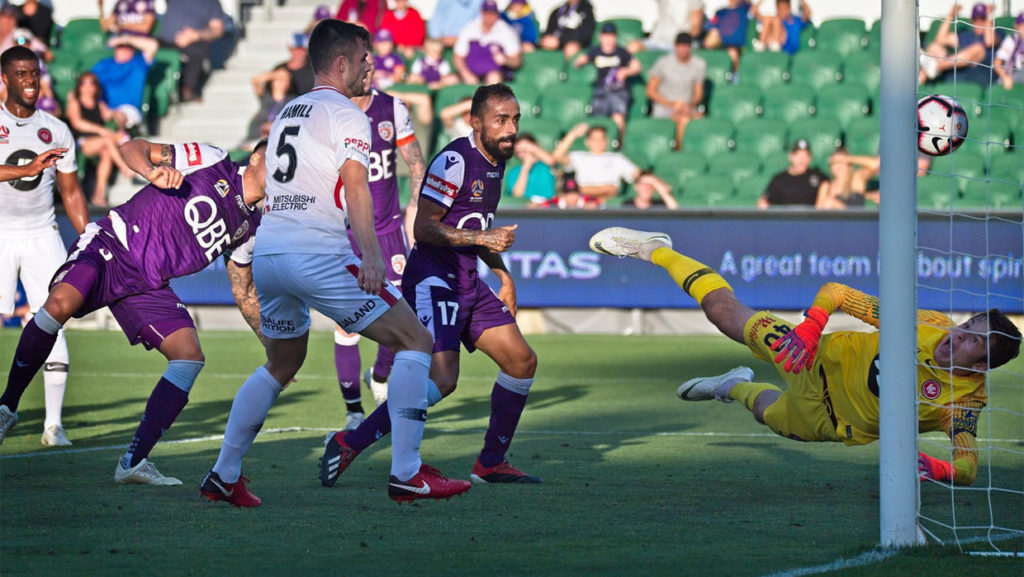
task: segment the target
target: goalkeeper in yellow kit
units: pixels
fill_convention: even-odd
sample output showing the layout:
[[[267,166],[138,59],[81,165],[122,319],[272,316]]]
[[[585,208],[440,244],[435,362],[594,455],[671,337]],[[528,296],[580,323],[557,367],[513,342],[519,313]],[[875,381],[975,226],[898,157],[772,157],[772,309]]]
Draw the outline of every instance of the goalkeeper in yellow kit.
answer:
[[[767,311],[756,312],[739,301],[724,278],[706,265],[673,251],[668,235],[614,227],[597,232],[590,240],[591,249],[599,253],[642,260],[665,268],[682,289],[696,299],[710,321],[727,337],[747,345],[756,357],[774,364],[788,386],[785,392],[772,384],[753,382],[753,370],[742,366],[718,376],[692,379],[679,387],[677,394],[683,400],[739,401],[751,411],[755,419],[780,435],[801,441],[829,441],[855,445],[870,443],[878,438],[879,420],[878,374],[879,332],[838,332],[821,335],[830,314],[838,309],[878,328],[878,299],[839,283],[827,283],[820,289],[803,322],[794,327]],[[952,438],[953,463],[919,454],[919,476],[964,485],[972,484],[977,472],[976,432],[979,411],[987,404],[986,373],[1019,355],[1021,332],[996,308],[954,326],[950,318],[936,311],[918,310],[917,384],[919,432],[943,430]]]

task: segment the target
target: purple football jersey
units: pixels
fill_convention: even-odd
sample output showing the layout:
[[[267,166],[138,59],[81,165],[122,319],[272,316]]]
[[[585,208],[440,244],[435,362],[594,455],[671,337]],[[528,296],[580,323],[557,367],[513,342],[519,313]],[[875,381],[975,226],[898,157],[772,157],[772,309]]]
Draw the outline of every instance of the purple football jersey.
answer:
[[[375,227],[378,232],[387,232],[401,226],[401,212],[398,193],[397,164],[398,146],[414,140],[415,136],[409,115],[403,104],[392,96],[374,89],[370,105],[365,112],[370,121],[371,133],[368,174],[375,218]],[[396,105],[400,106],[404,114],[396,115]]]

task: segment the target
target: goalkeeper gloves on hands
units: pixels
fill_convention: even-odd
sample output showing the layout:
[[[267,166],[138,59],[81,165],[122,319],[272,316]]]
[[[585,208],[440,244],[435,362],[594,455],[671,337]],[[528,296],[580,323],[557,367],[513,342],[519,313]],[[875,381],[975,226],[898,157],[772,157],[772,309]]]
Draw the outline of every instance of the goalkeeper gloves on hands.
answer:
[[[797,374],[804,368],[810,368],[813,364],[820,336],[828,320],[828,313],[822,308],[818,306],[812,306],[805,312],[805,320],[772,344],[771,349],[775,351],[781,351],[773,360],[777,363],[786,360],[784,367],[785,371]]]
[[[922,480],[930,479],[948,482],[953,479],[955,472],[952,463],[942,460],[933,458],[923,453],[918,453],[918,460],[919,479]]]

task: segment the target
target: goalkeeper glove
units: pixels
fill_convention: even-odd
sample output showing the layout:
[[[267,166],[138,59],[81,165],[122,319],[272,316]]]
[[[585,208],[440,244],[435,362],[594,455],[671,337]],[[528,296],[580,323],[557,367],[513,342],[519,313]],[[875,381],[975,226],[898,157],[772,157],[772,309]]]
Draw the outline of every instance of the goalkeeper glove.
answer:
[[[952,463],[942,460],[933,458],[923,453],[919,453],[918,458],[919,480],[933,479],[933,480],[949,482],[954,478],[955,472]]]
[[[812,306],[805,312],[805,320],[777,340],[770,348],[774,351],[782,351],[774,358],[775,364],[785,360],[784,371],[797,374],[804,368],[810,368],[813,364],[820,336],[828,320],[828,313],[819,306]]]

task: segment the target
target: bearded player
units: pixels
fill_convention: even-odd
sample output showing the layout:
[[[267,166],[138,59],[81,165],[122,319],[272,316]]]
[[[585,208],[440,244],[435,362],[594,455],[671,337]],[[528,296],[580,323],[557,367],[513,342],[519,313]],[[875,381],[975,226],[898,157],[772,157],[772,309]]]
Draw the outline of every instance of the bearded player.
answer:
[[[590,239],[590,249],[602,254],[634,258],[663,267],[683,290],[696,299],[710,321],[727,337],[747,345],[757,358],[773,363],[787,384],[786,392],[769,383],[755,383],[752,370],[741,366],[719,376],[691,379],[679,387],[676,394],[684,401],[719,400],[723,402],[739,401],[752,412],[755,419],[780,435],[802,441],[842,442],[848,445],[867,444],[879,438],[878,332],[839,332],[821,335],[830,315],[838,309],[878,328],[878,299],[839,283],[827,283],[820,289],[803,322],[793,328],[767,311],[756,312],[742,304],[722,277],[706,265],[674,251],[668,235],[614,227],[599,232]],[[1015,325],[995,308],[955,326],[948,317],[936,311],[918,310],[918,416],[920,432],[945,431],[953,442],[953,463],[919,454],[919,476],[967,486],[975,479],[978,464],[976,438],[978,415],[987,402],[986,373],[1018,356],[1022,334]]]
[[[491,393],[491,415],[483,446],[470,476],[474,482],[539,483],[542,479],[528,475],[509,464],[505,457],[521,416],[535,374],[537,359],[515,322],[516,301],[513,281],[500,256],[514,241],[516,225],[490,228],[500,196],[505,163],[513,154],[520,115],[519,105],[509,86],[499,84],[479,87],[473,97],[470,122],[474,132],[447,145],[432,161],[422,189],[414,227],[416,241],[403,276],[403,294],[435,338],[427,399],[432,406],[455,390],[459,374],[460,347],[464,345],[468,351],[481,350],[498,364],[499,372]],[[332,487],[340,474],[359,453],[391,429],[385,402],[355,430],[328,434],[321,462],[321,483]],[[478,258],[500,278],[502,285],[497,296],[477,275]]]
[[[168,360],[168,367],[154,388],[128,450],[115,467],[114,481],[125,484],[179,485],[181,480],[163,475],[147,458],[152,448],[184,409],[191,389],[205,361],[193,322],[186,308],[168,284],[169,280],[200,271],[225,252],[236,248],[227,267],[236,301],[248,323],[258,332],[258,305],[250,273],[251,240],[261,219],[255,204],[263,199],[265,186],[264,142],[259,143],[245,167],[232,162],[224,149],[193,143],[170,145],[134,140],[120,146],[127,165],[151,182],[124,204],[112,209],[107,217],[88,225],[51,281],[48,298],[21,335],[0,404],[13,418],[0,419],[0,441],[16,422],[18,405],[23,393],[53,347],[62,326],[73,316],[79,317],[107,305],[131,343],[160,351]]]
[[[0,314],[12,314],[17,284],[20,276],[31,311],[37,310],[46,298],[48,283],[66,256],[66,249],[59,233],[54,212],[53,186],[56,181],[65,209],[73,227],[81,235],[89,221],[85,199],[78,182],[74,139],[68,127],[52,115],[35,109],[40,89],[40,64],[35,53],[24,46],[15,46],[0,54],[0,68],[8,95],[0,110],[0,205],[0,306]],[[61,415],[70,359],[63,330],[59,330],[43,367],[45,407],[44,431],[41,438],[42,445],[55,446],[71,445],[64,431]],[[15,419],[12,409],[0,405],[0,442],[4,423]]]

